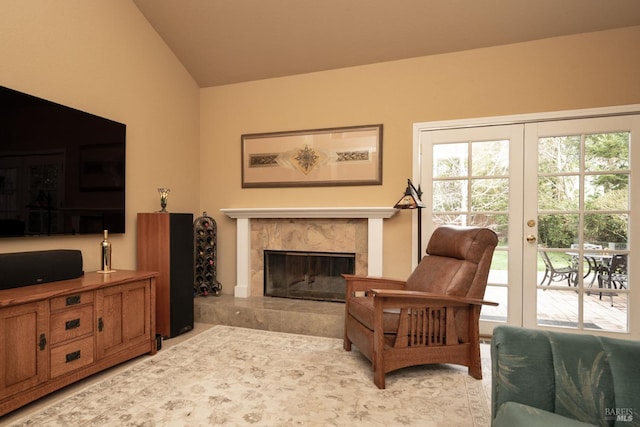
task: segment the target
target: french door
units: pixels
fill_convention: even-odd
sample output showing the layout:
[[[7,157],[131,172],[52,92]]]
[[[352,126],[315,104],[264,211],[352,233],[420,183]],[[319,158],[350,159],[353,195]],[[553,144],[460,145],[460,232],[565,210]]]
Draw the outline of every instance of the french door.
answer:
[[[524,175],[532,178],[525,180],[524,193],[535,195],[524,199],[525,224],[523,252],[525,270],[523,295],[524,301],[536,301],[536,304],[523,304],[523,324],[528,327],[555,326],[594,332],[630,333],[630,299],[634,294],[630,284],[634,276],[630,262],[635,254],[630,245],[633,234],[638,232],[631,222],[631,210],[633,181],[639,183],[640,159],[632,156],[632,135],[640,135],[640,116],[621,116],[525,124],[525,152]],[[543,259],[545,276],[541,277],[535,263]],[[554,272],[564,268],[566,279]]]
[[[517,124],[514,116],[508,125],[475,125],[456,128],[455,123],[415,125],[415,133],[418,175],[413,179],[421,184],[427,209],[422,209],[424,242],[439,224],[477,225],[491,227],[500,237],[494,256],[485,299],[499,302],[499,307],[483,306],[480,331],[488,335],[497,324],[508,324],[533,328],[562,328],[577,332],[638,334],[637,319],[629,309],[637,299],[630,284],[634,276],[632,238],[638,231],[632,220],[632,206],[639,204],[631,191],[634,181],[639,184],[640,158],[632,157],[631,135],[640,135],[640,116],[626,115],[617,117],[534,121],[529,116]],[[628,262],[623,268],[610,269],[613,258]]]

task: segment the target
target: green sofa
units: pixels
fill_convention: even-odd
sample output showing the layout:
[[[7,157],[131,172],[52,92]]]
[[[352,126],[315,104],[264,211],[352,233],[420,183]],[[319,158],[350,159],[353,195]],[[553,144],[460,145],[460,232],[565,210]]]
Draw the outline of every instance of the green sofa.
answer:
[[[612,426],[625,427],[640,426],[640,342],[602,337],[525,329],[507,326],[500,326],[494,329],[491,345],[492,371],[492,427],[514,427],[537,426],[553,427],[570,426]]]

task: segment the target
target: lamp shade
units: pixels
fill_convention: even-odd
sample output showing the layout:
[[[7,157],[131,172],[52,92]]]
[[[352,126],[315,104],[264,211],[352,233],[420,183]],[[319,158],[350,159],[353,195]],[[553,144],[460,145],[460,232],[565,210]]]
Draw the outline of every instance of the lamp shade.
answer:
[[[404,194],[400,200],[394,205],[394,208],[399,209],[409,209],[426,208],[425,204],[422,202],[421,197],[422,193],[420,189],[416,189],[412,183],[410,179],[408,179],[408,183]]]

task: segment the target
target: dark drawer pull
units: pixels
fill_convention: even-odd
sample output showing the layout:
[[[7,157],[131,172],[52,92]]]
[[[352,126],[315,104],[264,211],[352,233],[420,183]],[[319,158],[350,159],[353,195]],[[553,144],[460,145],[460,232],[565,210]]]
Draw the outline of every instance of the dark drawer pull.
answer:
[[[70,320],[65,322],[65,329],[68,330],[76,328],[80,326],[80,319],[78,318],[76,319]]]
[[[79,350],[74,352],[73,352],[66,355],[66,363],[69,363],[76,360],[80,358],[81,354],[81,351]]]
[[[66,305],[69,306],[79,304],[81,301],[81,296],[79,295],[75,295],[66,298]]]

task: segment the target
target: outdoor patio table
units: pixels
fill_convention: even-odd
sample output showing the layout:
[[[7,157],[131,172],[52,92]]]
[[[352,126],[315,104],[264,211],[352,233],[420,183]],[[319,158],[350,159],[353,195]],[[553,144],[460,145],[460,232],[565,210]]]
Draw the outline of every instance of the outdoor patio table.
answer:
[[[582,257],[586,260],[588,267],[588,271],[584,274],[583,278],[586,279],[592,272],[593,274],[591,280],[588,285],[588,287],[592,287],[599,273],[604,271],[608,271],[609,264],[612,258],[612,254],[606,253],[583,253]],[[577,252],[567,252],[568,255],[572,256],[574,262],[577,267],[578,264],[578,258],[580,254]]]

